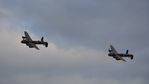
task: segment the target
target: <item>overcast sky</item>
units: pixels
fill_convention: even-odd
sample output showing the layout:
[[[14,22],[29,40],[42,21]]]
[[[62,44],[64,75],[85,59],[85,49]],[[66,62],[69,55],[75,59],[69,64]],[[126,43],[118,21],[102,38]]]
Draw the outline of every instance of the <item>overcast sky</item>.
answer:
[[[0,84],[110,84],[149,84],[149,60],[149,38],[148,40],[149,32],[149,0],[0,0],[0,47]],[[45,41],[48,41],[50,47],[38,46],[41,50],[31,49],[23,44],[20,43],[24,34],[24,31],[27,31],[33,39],[38,40],[43,36],[45,37]],[[110,44],[114,45],[117,51],[125,53],[128,48],[130,53],[134,54],[134,61],[126,58],[127,62],[117,61],[111,57],[108,57],[108,50]]]

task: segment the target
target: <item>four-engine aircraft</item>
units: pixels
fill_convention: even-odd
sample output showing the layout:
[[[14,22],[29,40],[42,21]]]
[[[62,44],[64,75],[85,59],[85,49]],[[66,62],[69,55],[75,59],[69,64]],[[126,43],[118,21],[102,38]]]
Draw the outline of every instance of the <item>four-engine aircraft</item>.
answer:
[[[109,49],[109,53],[108,56],[110,56],[116,59],[117,60],[121,60],[126,62],[126,60],[122,57],[128,57],[132,60],[133,59],[133,55],[128,53],[130,51],[126,50],[126,53],[118,53],[115,48],[111,45],[110,46],[111,49]]]
[[[42,44],[46,46],[44,47],[48,47],[48,42],[46,42],[44,41],[44,37],[41,38],[41,41],[33,41],[29,35],[25,30],[24,32],[25,36],[22,36],[23,41],[22,39],[21,43],[25,44],[30,48],[34,48],[38,50],[40,49],[35,45],[38,44]]]

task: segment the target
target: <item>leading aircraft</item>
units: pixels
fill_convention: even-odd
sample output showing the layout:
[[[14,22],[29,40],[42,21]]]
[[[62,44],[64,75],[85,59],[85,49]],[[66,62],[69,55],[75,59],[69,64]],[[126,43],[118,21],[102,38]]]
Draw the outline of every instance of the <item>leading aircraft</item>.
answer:
[[[133,55],[128,53],[130,51],[126,50],[126,53],[118,53],[115,48],[111,45],[110,46],[111,49],[109,49],[109,53],[108,56],[115,58],[117,60],[121,60],[126,62],[126,60],[122,57],[127,57],[131,59],[132,60],[133,59]]]
[[[46,42],[44,41],[44,37],[41,38],[41,41],[37,40],[39,41],[36,41],[32,40],[28,33],[25,31],[24,32],[25,36],[22,36],[23,41],[22,39],[21,43],[25,44],[30,48],[34,48],[38,50],[40,49],[35,45],[38,44],[42,44],[46,46],[44,47],[48,47],[48,42]]]

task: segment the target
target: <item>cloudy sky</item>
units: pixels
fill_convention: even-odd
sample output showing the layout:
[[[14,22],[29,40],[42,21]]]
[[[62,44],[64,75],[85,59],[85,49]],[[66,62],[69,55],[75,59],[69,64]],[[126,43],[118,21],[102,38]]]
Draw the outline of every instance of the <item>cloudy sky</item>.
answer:
[[[149,38],[148,40],[149,32],[149,0],[0,0],[0,47],[0,84],[110,84],[149,84],[149,60]],[[49,42],[49,47],[39,46],[40,50],[30,49],[26,46],[20,43],[22,39],[23,31],[28,31],[33,39],[37,40],[44,36],[45,40]],[[118,49],[119,52],[124,52],[129,48],[130,53],[134,54],[134,61],[126,58],[127,62],[117,61],[112,58],[107,56],[110,43]]]

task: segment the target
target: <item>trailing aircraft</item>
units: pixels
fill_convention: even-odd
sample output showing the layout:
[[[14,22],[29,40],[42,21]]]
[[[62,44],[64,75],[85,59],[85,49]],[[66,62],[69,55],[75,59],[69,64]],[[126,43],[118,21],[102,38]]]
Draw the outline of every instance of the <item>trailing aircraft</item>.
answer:
[[[126,62],[126,60],[122,57],[127,57],[131,59],[132,60],[133,59],[133,55],[128,53],[129,51],[130,50],[126,50],[126,53],[118,53],[115,48],[111,45],[110,46],[111,49],[109,49],[109,53],[108,56],[115,58],[117,60],[121,60]]]

